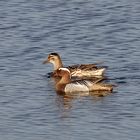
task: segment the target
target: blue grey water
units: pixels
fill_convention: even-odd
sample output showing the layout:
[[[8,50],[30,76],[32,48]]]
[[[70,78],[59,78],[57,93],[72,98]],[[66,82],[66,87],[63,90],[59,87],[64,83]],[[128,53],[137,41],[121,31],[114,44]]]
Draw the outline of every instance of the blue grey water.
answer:
[[[0,140],[86,140],[140,140],[140,81],[140,1],[138,0],[79,0],[36,0],[1,0],[0,3]],[[117,84],[112,94],[105,97],[85,96],[78,96],[69,98],[64,96],[57,95],[53,86],[52,80],[45,77],[46,73],[52,71],[52,64],[43,65],[42,62],[50,52],[58,52],[61,56],[65,65],[87,63],[104,62],[103,65],[108,66],[106,74],[109,78],[111,83]]]

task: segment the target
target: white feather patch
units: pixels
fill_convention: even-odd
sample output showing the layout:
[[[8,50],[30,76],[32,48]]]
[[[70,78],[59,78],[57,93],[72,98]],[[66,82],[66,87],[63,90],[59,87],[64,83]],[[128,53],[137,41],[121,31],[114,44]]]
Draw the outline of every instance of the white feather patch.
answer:
[[[65,68],[59,68],[59,70],[68,71],[70,73],[69,69]]]
[[[89,88],[83,83],[79,83],[78,82],[74,83],[71,83],[66,85],[65,90],[65,92],[69,93],[68,92],[70,93],[75,92],[89,92]]]

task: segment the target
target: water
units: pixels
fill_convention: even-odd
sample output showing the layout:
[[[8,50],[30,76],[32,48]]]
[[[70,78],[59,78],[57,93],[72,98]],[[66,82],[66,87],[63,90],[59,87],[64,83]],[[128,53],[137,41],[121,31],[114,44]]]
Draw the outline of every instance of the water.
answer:
[[[140,98],[139,94],[140,76],[140,26],[140,4],[139,0],[125,0],[121,1],[117,0],[73,0],[69,1],[61,0],[39,0],[35,1],[31,0],[0,0],[0,80],[0,140],[53,140],[57,139],[62,140],[119,140],[139,140],[140,134]],[[105,65],[109,67],[106,74],[110,79],[110,82],[118,85],[112,94],[105,97],[98,98],[94,96],[88,96],[66,97],[57,95],[53,87],[52,81],[44,76],[53,69],[51,64],[43,65],[42,62],[50,52],[58,52],[62,57],[64,63],[68,65],[73,64],[101,62]]]

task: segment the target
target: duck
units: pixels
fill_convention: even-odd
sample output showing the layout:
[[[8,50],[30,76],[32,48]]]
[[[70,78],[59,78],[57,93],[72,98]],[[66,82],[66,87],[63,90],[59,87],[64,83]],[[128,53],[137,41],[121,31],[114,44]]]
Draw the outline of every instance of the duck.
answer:
[[[112,92],[113,90],[113,85],[111,84],[106,84],[102,82],[105,79],[103,78],[89,79],[85,79],[72,81],[71,78],[71,73],[69,69],[65,68],[60,68],[56,70],[54,74],[56,75],[54,76],[59,76],[60,78],[60,80],[55,83],[55,88],[57,92],[62,93],[68,93],[66,94],[71,93],[84,92],[101,91],[107,91]]]
[[[65,68],[69,69],[70,72],[72,77],[90,77],[99,76],[103,76],[105,72],[106,68],[103,67],[99,68],[95,65],[97,64],[78,64],[76,65],[72,65]],[[54,71],[55,71],[60,68],[63,68],[63,64],[60,56],[58,53],[50,53],[47,58],[47,59],[43,61],[43,64],[50,63],[52,63],[54,68],[53,67]],[[51,76],[54,76],[53,73],[50,73]]]

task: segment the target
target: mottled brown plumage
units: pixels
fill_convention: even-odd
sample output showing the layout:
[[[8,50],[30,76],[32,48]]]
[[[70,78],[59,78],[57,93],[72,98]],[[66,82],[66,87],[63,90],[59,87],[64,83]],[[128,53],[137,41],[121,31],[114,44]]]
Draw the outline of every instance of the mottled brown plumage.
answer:
[[[74,65],[66,67],[67,68],[68,68],[71,74],[71,76],[82,77],[89,77],[98,76],[102,76],[104,74],[105,70],[105,68],[100,68],[98,67],[94,64],[77,64],[79,65]],[[63,65],[60,55],[56,53],[51,53],[50,55],[49,53],[47,60],[44,61],[43,64],[50,63],[52,63],[54,67],[54,71],[60,68],[63,68]]]
[[[83,80],[79,80],[71,81],[70,71],[66,68],[59,68],[59,69],[55,71],[55,75],[61,77],[59,81],[57,81],[55,85],[56,91],[67,93],[79,92],[83,92],[100,91],[112,91],[113,89],[113,85],[109,84],[102,83],[103,79],[104,80],[103,78],[97,79],[98,78],[93,79]]]

